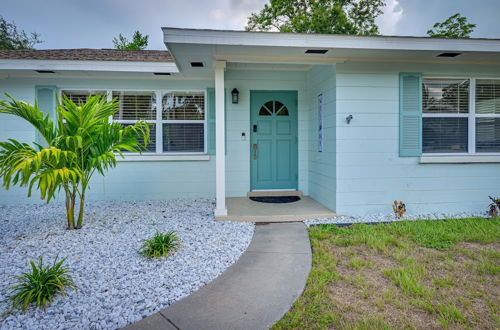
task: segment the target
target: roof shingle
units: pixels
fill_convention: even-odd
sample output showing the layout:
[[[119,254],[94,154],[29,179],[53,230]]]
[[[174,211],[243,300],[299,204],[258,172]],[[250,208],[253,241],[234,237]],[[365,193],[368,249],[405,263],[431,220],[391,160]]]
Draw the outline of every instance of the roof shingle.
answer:
[[[40,60],[64,60],[87,61],[121,61],[144,62],[173,62],[170,52],[165,50],[128,50],[106,49],[49,49],[45,50],[0,50],[0,59],[17,59]]]

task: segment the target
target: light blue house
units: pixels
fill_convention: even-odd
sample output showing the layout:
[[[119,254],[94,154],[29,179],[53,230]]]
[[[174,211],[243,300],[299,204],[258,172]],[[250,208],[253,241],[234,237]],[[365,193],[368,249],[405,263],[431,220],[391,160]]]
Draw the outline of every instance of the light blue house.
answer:
[[[89,195],[90,199],[126,200],[167,199],[182,197],[216,197],[215,215],[226,215],[226,197],[242,197],[255,190],[299,190],[339,214],[390,213],[393,200],[406,201],[408,213],[474,212],[485,211],[489,195],[500,195],[500,39],[445,39],[414,37],[382,37],[270,33],[163,28],[166,51],[70,50],[0,51],[0,91],[29,102],[37,100],[43,110],[52,113],[58,95],[64,94],[77,100],[96,93],[121,100],[121,109],[113,119],[126,124],[142,118],[153,124],[150,152],[141,155],[131,154],[104,178],[96,176]],[[14,117],[0,115],[0,140],[11,138],[36,142],[37,134],[29,125]],[[27,199],[24,189],[0,190],[0,204],[39,202],[36,198]]]

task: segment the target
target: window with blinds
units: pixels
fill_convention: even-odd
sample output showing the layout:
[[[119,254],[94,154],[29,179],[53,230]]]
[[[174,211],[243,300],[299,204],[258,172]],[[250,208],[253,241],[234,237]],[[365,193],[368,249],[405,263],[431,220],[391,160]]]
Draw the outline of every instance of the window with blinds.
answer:
[[[468,134],[469,94],[470,81],[467,79],[450,79],[446,80],[436,79],[423,79],[422,102],[423,109],[422,128],[422,153],[464,153],[468,151]]]
[[[476,79],[475,98],[475,108],[476,120],[475,124],[476,140],[476,153],[489,153],[500,152],[500,79],[496,80],[490,79]]]
[[[112,118],[117,121],[130,120],[136,121],[139,120],[156,120],[156,96],[154,92],[145,92],[123,91],[113,91],[112,94],[113,99],[116,99],[119,103],[119,109]]]
[[[424,79],[422,89],[422,153],[446,153],[466,153],[470,154],[483,153],[500,153],[500,79]]]
[[[76,104],[80,104],[85,103],[90,96],[100,95],[102,96],[106,95],[107,92],[104,90],[61,90],[61,95],[65,96]]]
[[[163,95],[162,102],[163,148],[163,152],[203,152],[205,149],[205,92],[171,92]]]
[[[205,140],[206,132],[205,109],[205,91],[190,92],[182,91],[168,92],[146,91],[93,90],[63,90],[60,92],[77,104],[86,102],[88,97],[94,95],[109,95],[120,104],[118,110],[110,119],[125,126],[134,124],[138,121],[144,121],[150,125],[150,142],[146,148],[146,153],[202,153],[206,151]]]
[[[195,93],[175,92],[164,94],[162,103],[163,107],[162,116],[163,120],[204,120],[205,112],[205,104],[204,93]]]

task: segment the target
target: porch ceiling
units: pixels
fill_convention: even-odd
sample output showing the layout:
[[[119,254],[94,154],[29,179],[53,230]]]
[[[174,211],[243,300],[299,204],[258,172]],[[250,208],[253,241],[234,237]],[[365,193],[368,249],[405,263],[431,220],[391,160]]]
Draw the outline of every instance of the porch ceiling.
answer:
[[[176,61],[181,72],[186,75],[195,74],[208,74],[213,72],[212,65],[213,60],[224,60],[230,63],[259,63],[297,65],[306,65],[351,62],[415,62],[453,64],[469,63],[480,64],[500,64],[500,40],[486,39],[443,39],[419,37],[375,37],[339,35],[291,34],[264,32],[227,31],[163,28],[164,36],[164,42]],[[435,57],[444,52],[460,52],[459,56],[452,58]],[[327,50],[326,54],[306,54],[307,49],[318,49]],[[192,68],[190,62],[204,62],[204,68]]]

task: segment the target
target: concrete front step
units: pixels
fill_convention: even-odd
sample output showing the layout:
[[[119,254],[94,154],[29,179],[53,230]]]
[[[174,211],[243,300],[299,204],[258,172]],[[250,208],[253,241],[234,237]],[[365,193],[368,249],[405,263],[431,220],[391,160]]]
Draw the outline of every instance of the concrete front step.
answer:
[[[247,192],[247,197],[272,197],[291,196],[297,196],[302,197],[302,191],[298,190],[264,190],[260,191],[253,191]]]

